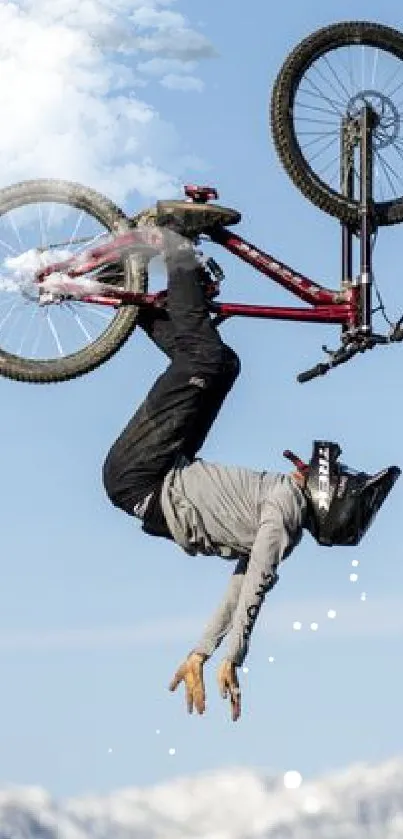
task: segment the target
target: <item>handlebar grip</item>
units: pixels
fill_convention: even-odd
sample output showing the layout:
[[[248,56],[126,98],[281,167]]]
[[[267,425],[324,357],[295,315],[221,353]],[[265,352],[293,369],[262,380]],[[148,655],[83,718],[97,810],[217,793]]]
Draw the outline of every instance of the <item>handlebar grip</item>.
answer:
[[[300,383],[305,383],[311,380],[316,377],[323,375],[330,369],[330,365],[326,363],[319,363],[314,367],[302,373],[297,376],[297,381]]]

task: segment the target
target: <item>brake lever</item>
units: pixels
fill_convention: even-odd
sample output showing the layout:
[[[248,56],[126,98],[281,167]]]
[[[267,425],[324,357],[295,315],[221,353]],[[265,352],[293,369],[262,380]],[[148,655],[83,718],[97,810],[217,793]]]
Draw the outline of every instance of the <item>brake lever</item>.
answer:
[[[375,339],[379,336],[371,336],[371,339],[367,339],[363,341],[351,343],[349,346],[342,347],[334,351],[329,349],[325,346],[322,347],[323,351],[330,357],[330,361],[318,364],[314,367],[298,375],[296,380],[300,383],[304,383],[317,377],[325,374],[335,367],[347,362],[358,353],[363,352],[374,347],[376,343],[381,343]]]

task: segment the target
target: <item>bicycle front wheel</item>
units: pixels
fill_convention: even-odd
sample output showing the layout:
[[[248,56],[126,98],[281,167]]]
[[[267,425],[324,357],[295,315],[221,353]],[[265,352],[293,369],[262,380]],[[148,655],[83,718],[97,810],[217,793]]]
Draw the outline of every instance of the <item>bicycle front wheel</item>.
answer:
[[[47,306],[40,306],[39,288],[35,281],[35,274],[41,267],[63,261],[97,244],[105,243],[130,229],[130,221],[113,202],[93,190],[74,183],[58,180],[35,180],[25,182],[0,190],[0,375],[21,381],[37,383],[59,382],[75,378],[99,367],[122,346],[136,326],[138,307],[125,305],[114,308],[66,299]],[[127,291],[144,292],[147,284],[147,262],[137,254],[124,254],[121,261],[119,282]],[[100,279],[108,282],[108,275],[104,268]],[[116,282],[116,265],[112,271]]]
[[[339,23],[320,29],[302,41],[291,53],[281,68],[274,85],[271,102],[271,126],[275,146],[281,162],[294,183],[309,200],[321,209],[344,222],[358,225],[360,218],[359,199],[345,197],[340,185],[341,162],[340,157],[342,119],[356,116],[367,103],[377,114],[377,124],[373,133],[375,214],[378,225],[389,225],[403,221],[403,139],[402,128],[403,106],[403,34],[393,28],[370,22],[355,21]],[[355,172],[355,194],[358,195],[359,172]]]

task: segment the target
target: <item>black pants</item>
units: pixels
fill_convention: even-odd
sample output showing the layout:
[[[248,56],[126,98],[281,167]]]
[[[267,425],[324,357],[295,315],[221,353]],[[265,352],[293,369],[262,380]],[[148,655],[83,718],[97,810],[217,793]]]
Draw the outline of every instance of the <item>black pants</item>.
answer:
[[[224,401],[239,373],[240,365],[236,353],[224,343],[211,322],[201,282],[201,269],[194,259],[193,251],[167,256],[168,282],[168,295],[167,310],[143,309],[139,323],[152,340],[171,359],[168,368],[156,381],[142,404],[111,448],[104,463],[103,478],[106,491],[113,504],[133,516],[133,506],[153,492],[159,500],[159,490],[166,474],[181,454],[192,460],[201,447]],[[150,504],[152,512],[146,516],[143,528],[158,535],[168,535],[157,504]]]

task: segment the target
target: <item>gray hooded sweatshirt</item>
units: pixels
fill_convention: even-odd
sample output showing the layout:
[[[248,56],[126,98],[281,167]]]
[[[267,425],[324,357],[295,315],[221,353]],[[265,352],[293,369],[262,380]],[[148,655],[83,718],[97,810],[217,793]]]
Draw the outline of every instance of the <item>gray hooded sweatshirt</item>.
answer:
[[[227,591],[221,604],[210,620],[201,639],[194,650],[209,657],[227,635],[225,658],[241,667],[248,652],[250,636],[266,594],[276,583],[278,566],[291,552],[301,539],[306,507],[305,495],[291,475],[261,472],[239,467],[227,467],[197,459],[191,462],[182,457],[167,475],[162,486],[161,504],[168,527],[175,541],[189,554],[217,555],[227,559],[238,560]]]

